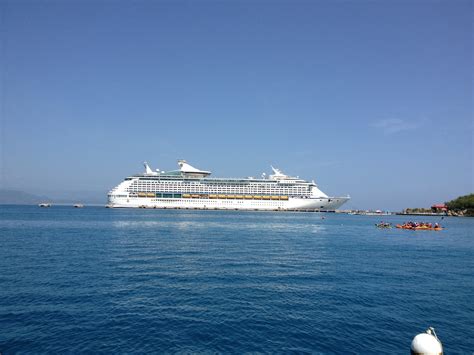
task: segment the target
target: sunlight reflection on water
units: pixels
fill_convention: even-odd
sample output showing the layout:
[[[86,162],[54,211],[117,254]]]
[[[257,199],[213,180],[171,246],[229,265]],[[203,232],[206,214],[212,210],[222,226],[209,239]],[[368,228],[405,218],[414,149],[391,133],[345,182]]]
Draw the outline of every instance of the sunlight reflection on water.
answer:
[[[259,223],[228,222],[224,223],[215,221],[143,221],[120,220],[118,221],[113,221],[112,226],[119,229],[122,228],[175,228],[181,230],[207,230],[211,229],[216,230],[225,230],[256,231],[260,230],[271,231],[284,231],[285,233],[289,230],[294,231],[309,231],[313,233],[321,233],[326,231],[326,227],[320,224],[289,223],[283,222]]]

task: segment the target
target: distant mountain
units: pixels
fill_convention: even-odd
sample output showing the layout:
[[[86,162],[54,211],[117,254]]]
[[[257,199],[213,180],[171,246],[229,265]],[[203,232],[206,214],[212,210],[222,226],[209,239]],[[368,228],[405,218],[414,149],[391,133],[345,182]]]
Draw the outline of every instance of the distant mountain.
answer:
[[[47,192],[49,196],[41,195],[37,195],[18,190],[14,190],[0,189],[0,204],[37,204],[43,202],[47,202],[55,204],[72,204],[76,203],[97,204],[103,205],[107,203],[107,193],[102,191],[64,191],[51,193]]]
[[[45,196],[40,196],[28,193],[22,191],[10,190],[0,189],[0,204],[37,204],[43,202],[48,202],[52,200]]]

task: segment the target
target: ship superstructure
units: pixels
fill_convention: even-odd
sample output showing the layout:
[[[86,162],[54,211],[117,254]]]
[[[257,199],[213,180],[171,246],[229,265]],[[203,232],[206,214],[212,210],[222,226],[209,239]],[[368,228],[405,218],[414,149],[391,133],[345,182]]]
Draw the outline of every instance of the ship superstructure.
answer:
[[[127,177],[117,186],[108,193],[108,207],[182,208],[195,209],[269,210],[335,210],[347,201],[350,197],[330,197],[321,191],[313,181],[309,182],[298,177],[293,177],[286,175],[280,170],[272,167],[273,174],[259,178],[210,178],[211,172],[197,169],[189,164],[184,160],[178,160],[179,169],[171,171],[152,170],[145,161],[145,172]]]

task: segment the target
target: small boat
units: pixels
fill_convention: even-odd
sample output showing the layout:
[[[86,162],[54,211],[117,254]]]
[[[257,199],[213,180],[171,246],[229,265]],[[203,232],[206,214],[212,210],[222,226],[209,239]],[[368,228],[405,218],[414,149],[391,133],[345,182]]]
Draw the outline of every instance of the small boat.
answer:
[[[389,223],[379,223],[374,225],[378,228],[383,228],[388,229],[392,228],[392,225]]]
[[[83,204],[77,203],[78,204],[74,204],[73,207],[76,208],[82,208],[85,206]]]
[[[397,223],[396,228],[402,229],[415,230],[425,230],[436,231],[440,231],[444,229],[443,227],[438,226],[438,227],[420,226],[402,225],[398,224]]]
[[[402,225],[398,224],[397,223],[396,228],[401,229],[412,229],[412,227],[407,225]]]
[[[420,227],[415,227],[414,230],[433,230],[437,231],[442,230],[444,229],[441,227],[428,227],[422,226]]]
[[[51,207],[51,204],[49,203],[41,203],[37,206],[42,207]]]

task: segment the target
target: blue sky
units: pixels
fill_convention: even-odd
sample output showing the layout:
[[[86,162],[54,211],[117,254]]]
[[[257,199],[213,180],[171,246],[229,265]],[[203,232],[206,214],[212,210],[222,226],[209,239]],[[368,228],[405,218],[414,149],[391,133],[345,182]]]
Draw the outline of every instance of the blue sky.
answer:
[[[473,192],[473,144],[472,1],[257,1],[19,1],[1,0],[1,187],[54,196],[73,194],[104,194],[127,175],[141,171],[145,159],[155,168],[174,169],[179,157],[220,177],[259,175],[272,164],[291,174],[315,180],[330,195],[352,195],[348,207],[394,209],[429,205]]]

